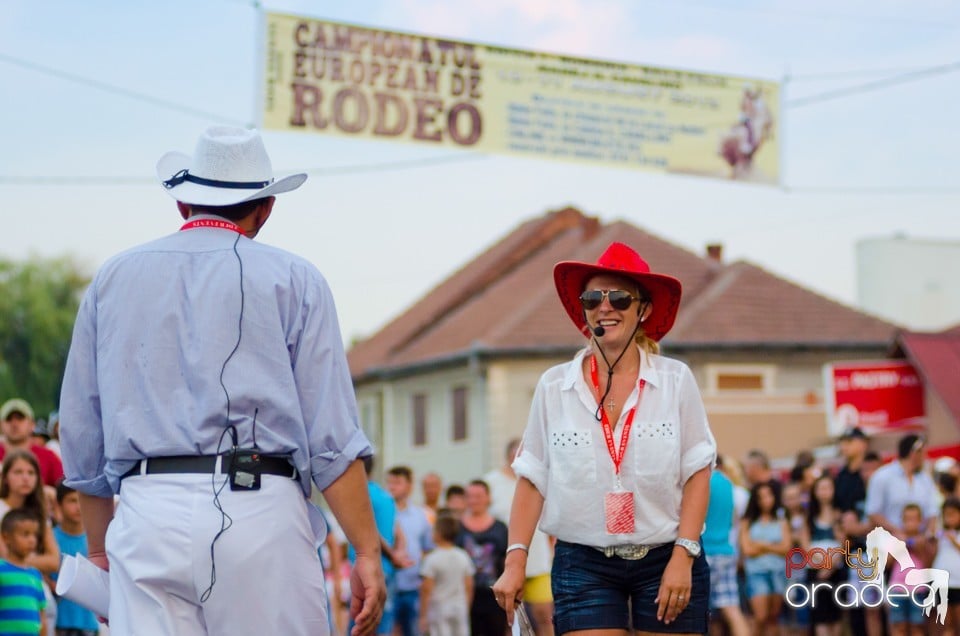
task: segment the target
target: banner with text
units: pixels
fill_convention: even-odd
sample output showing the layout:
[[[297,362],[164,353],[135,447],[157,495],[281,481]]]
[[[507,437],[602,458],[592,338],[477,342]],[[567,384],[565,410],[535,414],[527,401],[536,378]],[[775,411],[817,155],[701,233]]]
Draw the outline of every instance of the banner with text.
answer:
[[[776,131],[779,118],[779,86],[775,82],[548,54],[367,28],[278,13],[267,13],[263,107],[263,128],[415,143],[493,153],[774,184],[779,182],[779,151]]]
[[[921,430],[926,426],[923,382],[915,368],[907,362],[896,360],[838,362],[824,365],[825,403],[827,411],[828,433],[834,437],[850,427],[859,427],[872,434],[885,432],[902,433],[908,430]]]

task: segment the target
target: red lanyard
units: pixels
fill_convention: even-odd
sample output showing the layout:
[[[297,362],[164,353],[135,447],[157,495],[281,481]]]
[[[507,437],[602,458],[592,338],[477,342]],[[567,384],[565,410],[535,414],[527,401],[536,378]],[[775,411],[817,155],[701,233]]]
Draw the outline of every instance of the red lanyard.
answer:
[[[614,464],[617,476],[619,475],[620,467],[624,457],[632,424],[645,384],[645,380],[641,378],[638,384],[638,399],[634,407],[628,412],[620,440],[619,454],[614,445],[612,428],[603,404],[599,404],[602,428],[609,454]],[[599,401],[602,396],[600,389],[598,377],[598,367],[595,356],[591,355],[590,362],[591,379]]]
[[[202,227],[209,227],[230,230],[241,234],[245,234],[244,230],[237,225],[229,221],[220,219],[195,219],[184,224],[180,229],[182,231]]]

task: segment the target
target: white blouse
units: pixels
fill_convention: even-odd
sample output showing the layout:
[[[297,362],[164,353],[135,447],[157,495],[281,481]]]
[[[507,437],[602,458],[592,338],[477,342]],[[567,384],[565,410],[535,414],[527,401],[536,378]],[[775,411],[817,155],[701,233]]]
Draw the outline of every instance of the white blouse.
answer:
[[[601,547],[628,544],[661,544],[677,539],[682,486],[692,474],[715,463],[716,447],[696,382],[689,368],[680,361],[641,352],[641,376],[646,382],[631,429],[620,476],[623,488],[634,493],[635,533],[611,535],[606,532],[604,496],[615,489],[615,470],[599,423],[596,419],[597,401],[592,387],[583,379],[582,362],[589,349],[583,349],[572,361],[553,367],[543,374],[536,389],[520,451],[512,466],[517,475],[530,480],[545,499],[539,527],[543,532],[568,542]],[[639,392],[635,384],[612,434],[618,449],[626,416],[637,402]]]

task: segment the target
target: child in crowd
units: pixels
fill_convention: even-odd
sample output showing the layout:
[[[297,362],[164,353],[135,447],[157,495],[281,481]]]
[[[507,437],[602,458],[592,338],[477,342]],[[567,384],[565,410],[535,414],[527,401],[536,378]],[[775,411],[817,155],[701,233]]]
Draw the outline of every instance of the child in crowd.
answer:
[[[781,514],[781,504],[776,492],[768,481],[754,485],[741,525],[740,541],[747,581],[747,589],[754,622],[755,635],[776,634],[786,586],[784,562],[785,556],[792,546],[790,527]]]
[[[79,494],[61,481],[56,488],[57,502],[61,512],[61,524],[53,529],[55,538],[62,556],[73,555],[88,556],[86,533],[81,516]],[[58,611],[56,621],[56,636],[96,636],[99,626],[96,618],[92,612],[69,600],[61,598],[58,603]]]
[[[955,635],[960,633],[960,535],[960,499],[954,496],[945,498],[941,511],[941,519],[942,529],[938,536],[936,556],[931,567],[948,571],[948,609],[945,623],[943,630],[950,631]]]
[[[451,514],[438,512],[433,535],[435,549],[423,557],[420,571],[422,580],[421,586],[419,631],[432,636],[468,636],[470,631],[469,610],[472,603],[475,566],[467,552],[453,544],[460,531],[459,521]]]
[[[44,589],[46,596],[46,622],[52,629],[56,622],[57,603],[52,591],[55,586],[50,577],[58,571],[60,564],[59,550],[52,529],[50,507],[44,486],[41,481],[41,474],[38,461],[31,451],[19,449],[8,452],[4,459],[0,475],[0,516],[13,509],[21,508],[27,510],[38,523],[37,528],[38,534],[36,548],[27,560],[28,565],[37,568],[43,577]],[[4,555],[0,544],[0,558]],[[51,498],[55,504],[55,491]]]
[[[901,585],[911,594],[911,598],[898,598],[895,606],[891,603],[888,608],[888,621],[890,625],[892,636],[921,636],[925,635],[923,609],[913,602],[913,586],[906,584],[906,571],[901,570],[899,563],[894,562],[887,582],[889,590],[895,585]],[[922,569],[930,566],[934,552],[934,547],[923,534],[923,512],[919,505],[910,502],[902,510],[902,528],[907,549],[916,569]],[[923,598],[923,594],[918,594],[916,598]]]
[[[466,491],[464,487],[458,484],[452,484],[446,489],[445,496],[445,508],[449,509],[454,514],[455,518],[460,519],[467,507],[466,498]]]
[[[46,604],[42,578],[39,570],[27,564],[26,559],[37,550],[40,523],[30,511],[20,508],[7,512],[0,523],[0,536],[6,549],[6,560],[0,560],[0,633],[10,636],[24,634],[45,636],[47,632],[44,611]]]

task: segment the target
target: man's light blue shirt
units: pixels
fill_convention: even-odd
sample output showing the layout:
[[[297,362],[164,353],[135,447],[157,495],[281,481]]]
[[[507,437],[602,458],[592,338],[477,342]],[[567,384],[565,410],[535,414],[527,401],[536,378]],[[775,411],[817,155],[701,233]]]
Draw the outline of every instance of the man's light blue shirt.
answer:
[[[373,452],[358,424],[354,392],[343,348],[332,294],[323,276],[307,260],[224,229],[202,227],[181,231],[113,257],[98,271],[80,306],[64,376],[60,407],[61,436],[66,484],[89,495],[109,497],[118,492],[120,477],[140,459],[160,456],[214,454],[230,449],[230,435],[223,434],[228,422],[236,427],[242,448],[256,444],[264,454],[289,454],[300,474],[304,494],[310,494],[310,478],[322,491],[338,478],[356,458]]]
[[[407,502],[405,509],[397,509],[396,517],[406,540],[406,552],[415,565],[396,571],[396,586],[399,591],[406,591],[419,590],[421,582],[420,573],[420,566],[424,553],[434,549],[432,534],[433,530],[423,509]]]
[[[931,477],[922,471],[913,474],[912,479],[908,481],[906,473],[901,462],[895,459],[874,472],[867,485],[867,495],[865,503],[865,511],[867,515],[881,514],[890,522],[900,527],[902,523],[902,510],[908,503],[920,505],[924,519],[929,519],[938,516],[937,499],[937,489]]]

